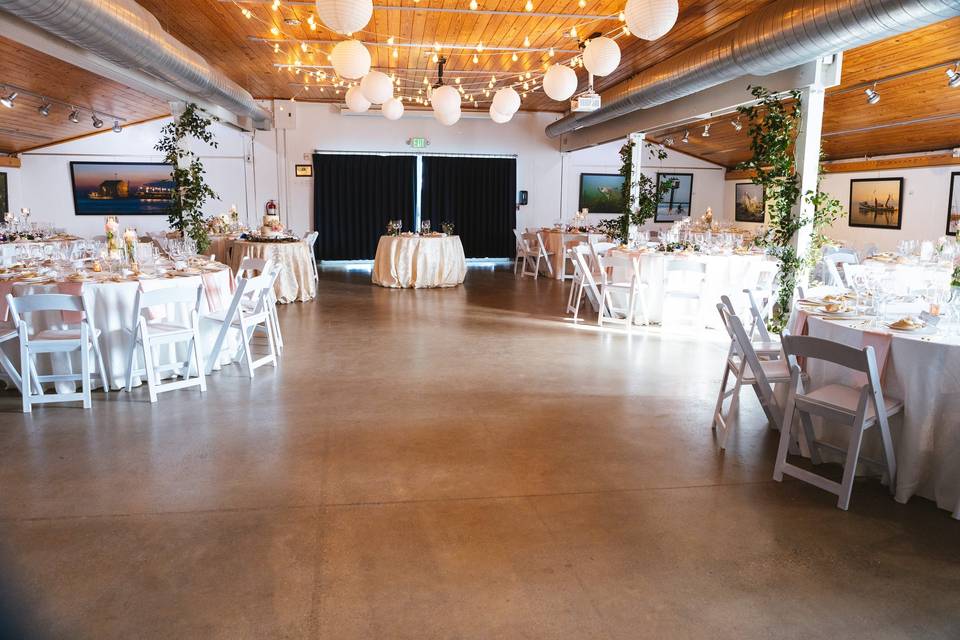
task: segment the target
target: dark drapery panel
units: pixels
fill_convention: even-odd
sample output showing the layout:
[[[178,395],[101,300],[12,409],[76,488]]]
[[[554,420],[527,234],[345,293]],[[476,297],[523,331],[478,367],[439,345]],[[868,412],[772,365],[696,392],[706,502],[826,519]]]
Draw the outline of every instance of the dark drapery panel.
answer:
[[[387,220],[402,219],[406,230],[411,229],[414,221],[416,178],[416,156],[347,155],[314,154],[314,210],[315,228],[318,232],[317,255],[319,259],[334,260],[357,259],[373,259],[380,236],[384,234]]]
[[[430,220],[433,229],[439,230],[442,222],[449,221],[455,225],[455,233],[460,236],[467,258],[485,258],[513,257],[515,249],[514,229],[516,222],[516,160],[512,158],[485,158],[425,156],[422,160],[421,220]]]

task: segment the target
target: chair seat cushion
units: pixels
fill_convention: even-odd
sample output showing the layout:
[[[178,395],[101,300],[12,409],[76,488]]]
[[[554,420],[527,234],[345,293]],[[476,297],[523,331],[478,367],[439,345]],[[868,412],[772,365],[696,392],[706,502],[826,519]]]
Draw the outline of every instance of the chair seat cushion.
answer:
[[[787,382],[790,380],[790,372],[788,362],[783,359],[777,360],[761,361],[760,365],[768,381],[772,383]],[[745,367],[743,378],[745,383],[753,383],[756,379],[748,363]],[[738,356],[734,356],[730,359],[735,369],[739,370],[741,363],[741,358]]]
[[[829,408],[855,415],[858,407],[861,389],[839,384],[830,384],[801,395],[796,396],[800,399]],[[887,397],[883,397],[887,416],[893,415],[899,412],[903,405],[902,401]],[[872,402],[867,403],[866,420],[871,420],[876,417]]]
[[[38,332],[29,338],[31,340],[80,340],[80,329],[46,329]],[[92,334],[97,337],[100,335],[100,331],[94,328]]]
[[[781,350],[781,343],[778,341],[753,341],[752,345],[755,352],[767,354],[770,353],[779,353]]]
[[[157,335],[184,332],[192,332],[192,329],[188,326],[165,322],[152,322],[147,325],[150,334]]]

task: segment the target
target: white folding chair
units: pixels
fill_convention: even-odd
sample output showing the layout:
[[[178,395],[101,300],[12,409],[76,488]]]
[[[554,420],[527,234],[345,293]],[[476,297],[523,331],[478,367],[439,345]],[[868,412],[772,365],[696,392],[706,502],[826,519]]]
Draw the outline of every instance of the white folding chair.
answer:
[[[548,276],[553,277],[553,267],[549,257],[553,255],[553,252],[548,251],[541,232],[526,232],[521,235],[522,249],[524,254],[523,267],[521,273],[521,277],[529,275],[537,279],[539,275],[541,259],[546,262]],[[534,267],[532,271],[527,271],[530,266]]]
[[[716,306],[720,313],[723,324],[731,339],[714,413],[712,427],[718,434],[718,443],[721,449],[725,449],[726,443],[733,426],[730,419],[738,407],[740,387],[745,383],[753,387],[760,403],[770,423],[779,427],[782,419],[782,414],[777,403],[773,389],[774,384],[791,382],[791,373],[786,359],[768,360],[761,360],[753,348],[740,319],[727,308],[726,304],[721,303]],[[723,406],[725,399],[732,397],[728,411],[725,416]],[[728,390],[727,386],[731,373],[735,380],[733,388]]]
[[[889,483],[891,493],[895,492],[896,464],[888,418],[903,410],[902,401],[883,397],[876,358],[872,345],[859,349],[820,338],[784,335],[783,348],[791,364],[791,376],[774,473],[774,480],[782,482],[783,474],[789,475],[825,490],[838,496],[838,508],[846,510],[849,506],[856,469],[859,463],[879,469]],[[843,480],[838,483],[787,462],[787,454],[792,445],[792,432],[795,413],[800,415],[802,428],[800,432],[805,440],[814,464],[820,463],[820,449],[830,449],[844,456]],[[802,358],[827,362],[867,375],[867,383],[859,388],[837,383],[828,384],[809,391],[805,390],[797,359]],[[850,437],[846,449],[816,441],[811,419],[815,415],[850,428]],[[880,462],[861,457],[860,452],[863,436],[867,429],[879,425],[884,460]]]
[[[199,316],[204,293],[202,284],[166,287],[149,291],[138,291],[135,303],[131,326],[128,330],[129,342],[127,357],[126,390],[132,392],[134,375],[145,375],[151,403],[157,402],[158,393],[195,386],[199,386],[201,393],[206,391],[204,364],[200,349]],[[152,308],[182,306],[189,310],[186,322],[169,321],[165,319],[149,322],[147,316]],[[159,364],[156,348],[163,346],[186,343],[187,359],[167,364]],[[181,379],[161,384],[162,373],[176,372]],[[139,350],[143,361],[143,368],[137,367],[136,357]],[[195,369],[196,375],[190,376]]]
[[[515,260],[514,274],[516,275],[522,261],[524,261],[526,255],[525,244],[522,237],[522,232],[518,229],[514,227],[513,231],[516,240],[515,251],[516,255]]]
[[[620,246],[616,243],[610,242],[596,242],[591,240],[587,240],[590,248],[591,264],[591,270],[598,278],[601,267],[601,263],[600,258],[606,255],[607,252],[611,249]]]
[[[236,284],[240,278],[248,278],[270,272],[274,267],[273,259],[264,259],[245,256],[241,261],[236,276]],[[270,321],[272,325],[277,348],[279,352],[283,352],[284,344],[278,314],[278,302],[275,290],[271,289],[268,296],[268,303],[270,314]],[[244,303],[249,307],[252,302],[247,298]],[[258,327],[258,331],[266,332],[266,327]],[[278,274],[283,269],[282,265],[277,265]]]
[[[252,278],[242,278],[238,280],[236,291],[228,308],[216,311],[204,316],[204,320],[220,324],[220,329],[214,345],[208,357],[207,371],[209,375],[215,366],[219,368],[220,355],[227,335],[230,329],[237,329],[239,333],[239,346],[232,360],[237,361],[242,359],[245,363],[249,377],[253,379],[255,368],[267,364],[277,365],[277,353],[272,324],[270,320],[270,308],[269,297],[280,268],[275,265],[272,270]],[[268,355],[255,360],[251,350],[251,339],[256,328],[261,324],[266,328],[269,350]]]
[[[83,296],[59,294],[37,294],[15,297],[8,293],[7,302],[20,345],[20,356],[19,387],[22,398],[22,408],[25,413],[31,412],[33,404],[57,402],[82,401],[84,408],[91,408],[91,354],[94,358],[96,370],[105,392],[110,389],[98,343],[99,332],[93,325]],[[43,353],[70,354],[78,350],[80,355],[81,373],[38,375],[36,367],[36,355]],[[34,331],[32,327],[32,314],[47,313],[48,320],[52,312],[72,312],[81,314],[81,319],[75,328],[61,321],[60,327]],[[44,394],[42,387],[44,382],[77,382],[81,382],[82,392]],[[31,314],[31,319],[27,319],[24,314]]]
[[[759,330],[752,326],[746,333],[748,338],[754,351],[761,360],[766,359],[776,359],[780,357],[781,351],[781,343],[777,340],[772,339],[763,322],[758,322],[757,317],[760,313],[757,309],[752,294],[749,290],[745,290],[751,305],[751,315],[753,318],[752,322],[759,325]],[[721,295],[721,302],[731,314],[736,315],[736,311],[731,301],[727,295]],[[758,333],[760,338],[754,339],[754,333]]]
[[[310,253],[311,261],[311,270],[314,281],[318,282],[319,278],[315,247],[319,234],[316,230],[305,234],[304,240]]]
[[[675,299],[695,302],[696,306],[695,317],[695,322],[699,322],[703,314],[703,302],[705,290],[707,265],[704,261],[672,258],[667,260],[664,269],[664,275],[665,281],[663,294],[665,306],[669,299]]]
[[[19,373],[13,363],[4,351],[2,345],[6,342],[18,339],[19,335],[18,331],[12,324],[2,323],[0,326],[0,368],[3,378],[8,381],[21,392],[21,379]]]
[[[641,283],[637,262],[634,258],[607,252],[606,256],[597,255],[599,266],[601,304],[598,313],[598,325],[603,326],[604,322],[611,323],[625,324],[628,332],[632,330],[636,310],[638,303],[643,324],[647,324],[647,314],[642,290],[645,286]],[[620,298],[625,301],[625,305],[617,306],[616,301]]]
[[[823,257],[823,261],[830,280],[827,284],[834,286],[848,286],[848,284],[841,275],[838,264],[859,264],[859,260],[855,254],[846,252],[837,252]]]
[[[583,296],[584,276],[577,255],[579,248],[588,249],[584,243],[566,248],[567,258],[571,262],[573,269],[571,287],[569,291],[565,309],[566,314],[574,313],[574,322],[578,321],[579,310],[582,303]]]
[[[583,234],[561,234],[561,245],[563,253],[563,258],[560,265],[561,270],[560,274],[562,280],[576,280],[576,262],[570,251],[571,248],[585,242],[589,242],[589,235]],[[567,266],[568,262],[574,267],[572,273],[567,273]]]

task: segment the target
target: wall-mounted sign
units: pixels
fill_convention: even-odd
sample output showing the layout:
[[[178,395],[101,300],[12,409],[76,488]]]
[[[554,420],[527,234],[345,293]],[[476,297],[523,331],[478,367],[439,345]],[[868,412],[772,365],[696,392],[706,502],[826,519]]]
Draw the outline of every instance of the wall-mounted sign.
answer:
[[[313,169],[312,165],[308,164],[295,164],[295,173],[296,177],[312,177],[313,173],[312,169]]]
[[[412,137],[407,140],[407,143],[411,148],[418,149],[426,148],[430,144],[429,140],[424,137]]]

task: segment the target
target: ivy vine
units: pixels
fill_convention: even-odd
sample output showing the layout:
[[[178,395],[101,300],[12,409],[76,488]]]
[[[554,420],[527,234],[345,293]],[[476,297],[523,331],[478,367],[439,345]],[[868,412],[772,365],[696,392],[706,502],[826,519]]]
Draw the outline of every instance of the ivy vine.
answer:
[[[616,241],[623,243],[627,243],[631,225],[641,226],[655,215],[658,204],[671,187],[669,182],[662,183],[658,186],[654,180],[643,174],[639,176],[636,183],[637,189],[637,198],[633,197],[631,178],[633,173],[632,165],[634,142],[629,140],[620,150],[621,165],[620,174],[624,179],[621,186],[621,192],[623,207],[621,215],[616,218],[603,220],[599,225],[602,231]],[[644,143],[648,152],[660,160],[666,159],[667,155],[662,147],[655,147],[649,143]]]
[[[162,136],[154,148],[164,153],[164,162],[173,166],[171,176],[174,186],[171,204],[168,210],[168,223],[184,237],[190,237],[196,244],[199,253],[205,252],[210,243],[202,213],[203,206],[208,199],[220,199],[207,183],[205,177],[205,170],[199,157],[183,143],[190,136],[215,148],[219,146],[209,128],[214,120],[204,116],[196,104],[190,103],[179,117],[161,129]]]

